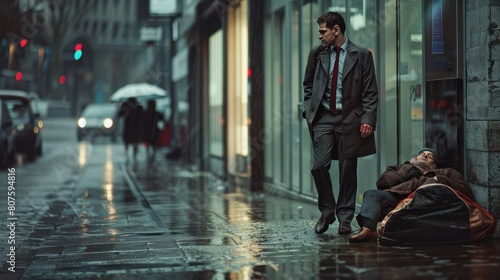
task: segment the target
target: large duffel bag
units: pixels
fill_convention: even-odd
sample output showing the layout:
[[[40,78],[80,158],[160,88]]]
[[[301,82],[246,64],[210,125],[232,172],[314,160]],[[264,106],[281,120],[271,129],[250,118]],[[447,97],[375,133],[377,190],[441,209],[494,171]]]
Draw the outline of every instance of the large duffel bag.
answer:
[[[489,212],[461,193],[443,184],[436,183],[424,185],[420,187],[397,205],[382,221],[378,229],[379,236],[378,243],[383,245],[402,244],[422,244],[467,242],[491,237],[496,229],[496,221]]]

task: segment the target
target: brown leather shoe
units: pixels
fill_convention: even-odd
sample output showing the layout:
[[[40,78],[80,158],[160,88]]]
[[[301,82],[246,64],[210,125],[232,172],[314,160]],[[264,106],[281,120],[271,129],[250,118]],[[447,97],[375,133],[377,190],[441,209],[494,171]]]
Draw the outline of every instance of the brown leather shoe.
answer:
[[[377,241],[378,235],[377,231],[373,231],[366,227],[362,227],[358,233],[353,235],[349,237],[349,242],[352,243],[372,242],[373,242]]]

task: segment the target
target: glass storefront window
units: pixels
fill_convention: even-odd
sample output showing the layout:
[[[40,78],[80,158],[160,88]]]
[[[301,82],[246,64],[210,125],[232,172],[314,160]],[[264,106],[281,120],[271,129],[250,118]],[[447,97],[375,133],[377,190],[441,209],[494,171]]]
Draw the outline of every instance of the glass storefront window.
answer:
[[[423,102],[422,86],[423,82],[422,69],[422,51],[423,47],[422,40],[422,1],[400,1],[398,26],[399,24],[399,48],[398,67],[399,109],[400,131],[401,152],[400,150],[401,161],[407,160],[411,157],[424,146],[423,142],[424,138],[423,131]]]
[[[223,128],[224,124],[223,115],[223,76],[224,72],[219,70],[223,68],[223,31],[219,30],[209,37],[208,80],[208,89],[209,117],[210,115],[209,124],[209,155],[217,157],[222,157],[224,152],[224,133]]]
[[[377,12],[377,1],[373,0],[341,1],[332,1],[327,2],[327,7],[329,11],[336,11],[342,14],[346,23],[346,30],[345,35],[351,42],[360,46],[368,48],[373,52],[374,61],[376,70],[380,69],[379,66],[379,56],[378,49],[380,34],[378,25],[380,18]],[[381,150],[377,150],[377,154],[361,158],[358,158],[358,202],[361,202],[364,191],[373,188],[378,175],[378,166],[377,157]],[[334,193],[338,193],[338,163],[333,163],[330,171],[334,188]],[[377,73],[378,86],[380,91],[380,73]],[[375,132],[376,137],[382,127],[378,126]],[[383,101],[379,97],[379,102]]]
[[[286,164],[283,157],[284,150],[283,123],[283,115],[285,98],[283,88],[284,71],[283,67],[284,59],[284,49],[286,46],[284,39],[284,10],[280,9],[275,11],[266,26],[265,33],[266,42],[265,47],[265,54],[264,66],[266,70],[264,85],[266,92],[264,99],[265,108],[264,117],[265,136],[264,141],[266,145],[265,162],[265,176],[275,183],[282,184],[284,180],[283,169]]]
[[[297,73],[300,82],[302,84],[305,67],[310,49],[315,45],[319,44],[318,35],[318,30],[316,21],[320,13],[318,4],[314,1],[309,1],[301,7],[301,40],[299,45],[301,63]],[[312,161],[312,144],[307,123],[300,117],[300,123],[301,127],[300,131],[301,137],[300,149],[298,149],[301,154],[301,163],[300,172],[302,180],[301,183],[301,192],[316,197],[316,189],[310,172]],[[303,89],[301,84],[299,95],[302,103],[303,98]],[[299,113],[301,113],[302,107]]]
[[[303,99],[302,84],[304,69],[310,48],[319,43],[316,19],[327,10],[341,12],[346,20],[346,36],[351,42],[370,49],[373,53],[379,90],[378,126],[375,132],[377,144],[377,154],[358,159],[358,194],[360,199],[365,190],[372,189],[380,173],[385,170],[386,166],[402,162],[423,145],[423,86],[422,32],[423,8],[421,1],[366,0],[342,1],[332,0],[316,1],[272,1],[265,28],[265,124],[266,132],[265,175],[267,179],[290,190],[315,197],[316,193],[310,172],[312,157],[311,141],[306,124],[300,116],[301,107],[296,105]],[[334,191],[338,191],[338,165],[334,162],[331,169]]]
[[[249,143],[249,127],[248,100],[249,94],[248,75],[251,75],[249,67],[248,56],[248,34],[247,5],[244,1],[239,7],[228,10],[227,39],[226,37],[227,52],[226,52],[228,104],[227,108],[228,114],[227,125],[228,166],[229,172],[247,173],[248,169]]]

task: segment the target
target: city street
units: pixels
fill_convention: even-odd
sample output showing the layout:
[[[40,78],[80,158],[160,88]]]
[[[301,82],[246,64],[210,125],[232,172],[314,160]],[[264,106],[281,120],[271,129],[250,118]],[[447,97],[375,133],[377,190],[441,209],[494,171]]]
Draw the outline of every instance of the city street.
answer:
[[[154,163],[148,163],[144,148],[140,149],[137,159],[125,156],[123,145],[119,142],[114,144],[106,139],[98,139],[97,143],[77,142],[75,122],[69,119],[46,119],[44,129],[44,154],[34,162],[26,162],[20,157],[10,176],[15,176],[15,203],[8,203],[7,170],[1,171],[0,214],[4,225],[0,230],[1,237],[0,252],[2,256],[0,279],[290,279],[495,279],[500,271],[500,240],[489,240],[467,244],[412,246],[381,246],[374,243],[362,244],[348,244],[348,236],[337,235],[338,224],[334,223],[324,235],[316,235],[313,230],[318,214],[315,202],[288,198],[275,189],[269,189],[263,194],[250,194],[245,186],[222,181],[181,161],[167,161],[160,150]]]

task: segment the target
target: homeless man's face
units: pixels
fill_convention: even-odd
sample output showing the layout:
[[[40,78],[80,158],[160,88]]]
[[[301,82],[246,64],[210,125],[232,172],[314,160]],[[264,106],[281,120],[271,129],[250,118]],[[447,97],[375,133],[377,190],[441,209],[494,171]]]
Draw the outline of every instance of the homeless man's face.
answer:
[[[418,165],[422,165],[423,164],[428,166],[428,168],[434,168],[434,163],[435,165],[434,159],[434,155],[433,153],[428,151],[424,151],[416,156],[410,160],[410,163]]]
[[[433,153],[428,151],[425,151],[417,155],[417,159],[421,160],[425,160],[426,161],[430,164],[434,164],[435,163],[434,159],[434,155]]]

